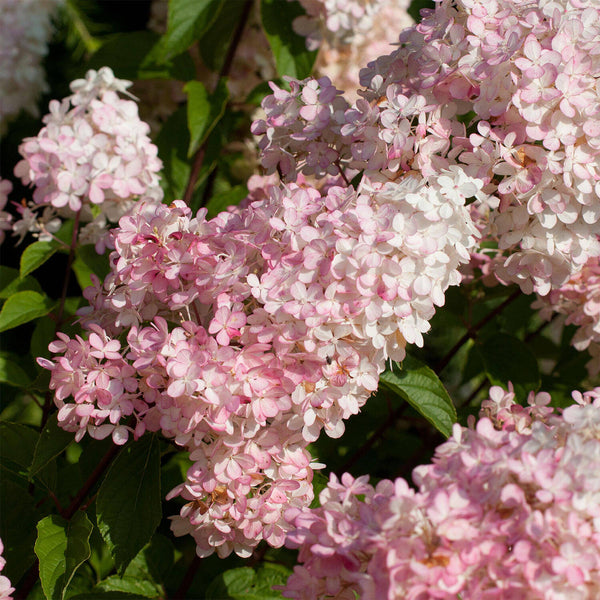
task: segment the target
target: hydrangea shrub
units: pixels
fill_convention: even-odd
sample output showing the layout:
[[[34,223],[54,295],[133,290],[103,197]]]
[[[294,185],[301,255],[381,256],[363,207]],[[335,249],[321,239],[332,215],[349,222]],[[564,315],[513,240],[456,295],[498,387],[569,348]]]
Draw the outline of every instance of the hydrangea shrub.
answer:
[[[600,257],[597,160],[599,8],[573,0],[394,2],[381,0],[139,1],[131,16],[67,0],[35,6],[45,14],[37,61],[55,28],[46,65],[50,94],[38,103],[42,74],[25,94],[8,85],[0,184],[0,237],[8,262],[0,268],[0,329],[7,342],[0,355],[0,555],[0,598],[96,598],[120,596],[151,598],[521,598],[596,598],[599,578],[597,459],[599,399],[597,270]],[[12,45],[10,76],[19,82],[27,36]],[[0,15],[0,27],[10,27],[20,6],[9,1]]]

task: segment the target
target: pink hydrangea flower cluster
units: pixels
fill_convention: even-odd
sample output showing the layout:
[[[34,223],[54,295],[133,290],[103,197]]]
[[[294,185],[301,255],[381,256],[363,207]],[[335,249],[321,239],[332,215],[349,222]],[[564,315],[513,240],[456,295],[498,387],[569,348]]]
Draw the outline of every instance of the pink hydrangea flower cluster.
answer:
[[[452,437],[437,449],[432,464],[417,467],[413,473],[416,491],[402,479],[381,481],[374,487],[368,484],[367,477],[333,476],[320,497],[321,507],[313,510],[290,508],[287,517],[295,520],[296,530],[288,535],[287,545],[300,548],[300,566],[296,567],[283,592],[285,597],[312,600],[324,598],[410,600],[438,599],[491,600],[508,598],[590,600],[600,597],[600,536],[598,532],[598,497],[600,493],[600,388],[584,394],[572,393],[578,403],[557,414],[548,406],[549,394],[531,394],[527,409],[515,404],[512,393],[493,387],[482,417],[473,429],[455,425]]]
[[[349,146],[341,137],[340,128],[344,121],[344,113],[350,106],[327,77],[317,79],[307,79],[301,82],[291,78],[286,78],[291,88],[289,92],[272,82],[268,83],[274,93],[266,97],[261,104],[266,118],[253,121],[251,132],[260,137],[261,162],[269,174],[277,170],[287,180],[295,180],[298,174],[311,175],[320,178],[326,175],[339,176],[350,157]]]
[[[11,585],[10,581],[7,577],[0,574],[0,600],[12,600],[12,594],[15,590]],[[3,570],[6,563],[6,560],[2,556],[4,547],[1,539],[0,541],[0,572]]]
[[[296,135],[320,126],[322,114],[328,118],[329,149],[306,146],[309,154],[325,156],[333,149],[345,165],[367,175],[394,179],[400,173],[415,169],[428,177],[452,165],[461,165],[465,172],[484,181],[488,197],[481,210],[487,235],[498,244],[498,258],[493,265],[500,280],[519,284],[524,292],[544,295],[563,284],[589,260],[600,255],[597,231],[600,214],[597,181],[599,147],[598,139],[600,8],[572,0],[523,2],[512,0],[491,0],[483,2],[443,0],[424,16],[423,22],[401,33],[399,49],[372,62],[361,74],[361,98],[345,110],[310,109],[316,102],[294,87],[294,101],[278,91],[263,102],[268,118],[255,124],[255,133],[262,134],[263,164],[272,169],[277,159],[282,174],[291,179],[294,170],[285,152],[294,146]],[[298,83],[299,89],[313,89],[317,84],[309,80]],[[281,150],[278,157],[268,140],[276,139]],[[302,170],[309,160],[296,166]]]
[[[540,317],[549,320],[556,313],[566,315],[565,325],[576,325],[578,328],[571,342],[578,351],[588,350],[593,359],[587,365],[592,376],[600,371],[600,261],[596,258],[588,261],[581,270],[559,288],[550,292],[547,296],[541,297],[531,306],[540,309]]]
[[[338,89],[343,89],[346,98],[356,99],[356,92],[360,86],[359,73],[360,69],[376,58],[389,53],[397,40],[399,31],[414,24],[413,20],[407,12],[410,2],[406,0],[378,0],[371,2],[360,2],[312,0],[301,0],[307,12],[307,16],[297,18],[293,23],[295,30],[306,38],[308,49],[319,48],[319,53],[313,70],[321,76],[327,76]]]
[[[34,207],[49,207],[60,216],[69,216],[81,209],[83,221],[93,221],[83,233],[84,242],[95,242],[106,229],[106,220],[116,222],[140,195],[160,201],[162,197],[158,173],[163,164],[157,156],[157,147],[150,141],[148,125],[139,119],[137,105],[133,100],[121,98],[131,83],[117,78],[107,66],[97,71],[89,70],[84,79],[75,80],[71,85],[72,95],[60,101],[50,101],[50,113],[43,118],[45,125],[35,138],[26,138],[18,149],[24,158],[15,166],[15,173],[24,183],[36,186],[33,193]]]
[[[5,207],[8,200],[8,196],[12,190],[12,183],[8,180],[0,179],[0,245],[2,244],[5,238],[5,231],[9,231],[12,230],[12,215],[9,213],[3,210]]]
[[[356,34],[364,34],[372,30],[374,17],[387,0],[299,0],[306,12],[306,16],[297,17],[293,23],[294,30],[307,38],[307,47],[311,50],[318,48],[324,39],[332,45],[348,43]]]
[[[291,185],[252,191],[253,201],[207,221],[204,209],[194,218],[181,200],[170,205],[140,202],[114,232],[113,271],[103,284],[85,290],[91,306],[84,318],[89,334],[87,339],[60,334],[49,350],[62,356],[38,362],[52,371],[50,387],[55,390],[59,424],[80,438],[86,433],[98,439],[111,435],[116,444],[124,443],[132,431],[137,438],[146,431],[157,431],[189,450],[193,463],[186,482],[171,492],[189,501],[173,524],[176,534],[192,533],[202,557],[216,550],[222,557],[233,551],[246,556],[262,538],[275,547],[282,545],[289,524],[284,515],[289,506],[307,506],[312,498],[312,466],[307,447],[323,431],[335,438],[344,432],[344,420],[356,413],[376,389],[387,359],[402,360],[406,343],[421,344],[436,306],[442,306],[446,287],[460,283],[457,267],[468,260],[478,234],[469,218],[464,195],[458,192],[464,175],[456,170],[430,181],[416,175],[360,189],[331,186],[324,194],[307,185]]]
[[[0,0],[0,63],[2,67],[0,74],[0,134],[4,130],[8,121],[24,110],[36,116],[38,112],[37,102],[41,93],[47,91],[46,81],[42,61],[48,50],[48,44],[52,31],[51,16],[64,0]]]

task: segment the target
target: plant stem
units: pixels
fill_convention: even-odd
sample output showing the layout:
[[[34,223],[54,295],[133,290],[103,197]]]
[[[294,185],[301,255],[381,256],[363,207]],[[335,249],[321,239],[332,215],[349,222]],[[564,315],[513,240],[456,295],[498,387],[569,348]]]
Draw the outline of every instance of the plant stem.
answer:
[[[56,318],[54,333],[54,338],[59,330],[63,322],[64,311],[70,280],[72,267],[75,256],[75,252],[77,245],[77,240],[81,214],[81,208],[75,213],[73,229],[63,284],[59,306]],[[45,395],[45,399],[43,407],[41,426],[42,430],[45,425],[50,414],[53,403],[53,394],[49,389]]]
[[[201,563],[201,559],[195,554],[194,557],[188,568],[180,585],[174,596],[172,596],[172,600],[181,600],[185,598],[188,591],[192,584],[197,571]]]
[[[112,460],[121,449],[121,447],[113,444],[108,451],[100,461],[90,476],[79,491],[67,509],[59,512],[66,520],[70,519],[80,507],[89,492],[97,482]],[[23,579],[23,583],[16,592],[15,596],[15,600],[25,600],[39,578],[39,564],[37,558]]]
[[[190,174],[186,188],[182,200],[189,206],[192,200],[195,185],[201,170],[206,150],[205,145],[202,145],[194,155]]]
[[[68,507],[63,513],[62,516],[66,519],[70,519],[81,506],[90,491],[98,481],[104,472],[112,461],[120,451],[122,447],[115,444],[112,444],[109,449],[99,462],[94,470],[80,489]]]
[[[212,194],[214,184],[217,174],[218,169],[215,167],[208,176],[207,178],[200,205],[200,208],[205,207],[208,203]]]
[[[238,24],[234,33],[225,59],[219,73],[219,78],[227,76],[230,72],[234,57],[242,37],[243,31],[247,22],[251,10],[255,0],[245,0],[245,4],[242,11]]]
[[[88,56],[92,54],[101,46],[101,42],[92,36],[80,14],[79,10],[71,0],[68,0],[65,5],[65,10],[74,28],[79,36],[85,47],[85,51]]]
[[[14,600],[26,600],[35,585],[39,579],[39,563],[37,557],[34,563],[27,572],[25,576],[20,580],[23,582],[16,590],[14,596]]]
[[[73,230],[65,274],[58,312],[56,319],[55,333],[57,332],[62,324],[65,304],[68,291],[68,286],[70,281],[71,269],[74,259],[76,246],[81,213],[81,208],[75,213]]]
[[[479,330],[483,328],[488,323],[521,295],[520,289],[516,289],[513,293],[485,317],[473,326],[469,328],[465,334],[460,339],[443,358],[439,362],[434,369],[438,376],[441,372],[448,364],[461,347],[470,339],[474,339]]]
[[[335,163],[342,178],[347,186],[350,187],[351,183],[346,176],[344,171],[343,170],[339,159],[337,159]]]
[[[375,432],[371,435],[361,447],[356,450],[344,464],[335,471],[336,475],[341,476],[343,473],[348,471],[358,460],[364,456],[385,433],[388,429],[392,427],[404,411],[407,405],[408,404],[404,403],[389,415],[385,422],[383,422]]]

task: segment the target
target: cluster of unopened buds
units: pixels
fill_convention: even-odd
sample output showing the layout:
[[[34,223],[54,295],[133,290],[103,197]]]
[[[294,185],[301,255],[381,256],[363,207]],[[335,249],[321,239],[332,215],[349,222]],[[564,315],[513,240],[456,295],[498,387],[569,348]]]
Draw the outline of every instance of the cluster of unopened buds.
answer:
[[[24,183],[35,186],[32,206],[17,206],[22,219],[14,225],[16,233],[22,236],[28,231],[49,236],[60,226],[60,217],[71,217],[78,213],[81,221],[89,223],[81,230],[80,243],[99,243],[103,246],[109,221],[114,223],[131,208],[134,201],[141,195],[156,202],[162,199],[158,173],[162,166],[156,146],[150,141],[148,125],[139,119],[135,100],[122,98],[119,94],[127,95],[128,81],[117,79],[107,66],[97,71],[88,71],[85,78],[74,81],[71,85],[72,95],[60,101],[50,101],[50,113],[43,118],[45,125],[36,137],[25,139],[19,149],[23,158],[15,168],[15,173]]]
[[[368,484],[368,477],[331,476],[328,486],[320,494],[320,509],[290,509],[286,516],[295,522],[296,530],[288,534],[287,545],[300,549],[299,559],[302,564],[296,567],[283,592],[285,597],[310,600],[321,599],[383,598],[494,599],[511,598],[592,600],[600,596],[600,542],[597,531],[600,457],[600,388],[588,393],[572,393],[577,403],[557,415],[548,405],[551,397],[545,393],[531,394],[527,408],[515,403],[514,394],[495,387],[490,390],[490,399],[483,403],[481,417],[475,426],[467,429],[455,424],[452,438],[437,448],[432,464],[417,467],[412,473],[416,491],[403,479],[381,481],[374,487]]]

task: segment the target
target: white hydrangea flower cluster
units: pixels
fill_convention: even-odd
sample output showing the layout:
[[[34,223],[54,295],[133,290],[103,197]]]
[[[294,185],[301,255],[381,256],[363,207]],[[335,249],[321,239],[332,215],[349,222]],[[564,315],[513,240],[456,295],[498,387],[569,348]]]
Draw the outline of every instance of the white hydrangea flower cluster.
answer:
[[[64,0],[0,0],[0,134],[8,121],[24,110],[34,115],[38,114],[37,101],[41,93],[47,90],[42,60],[47,53],[48,42],[52,31],[51,15]]]

